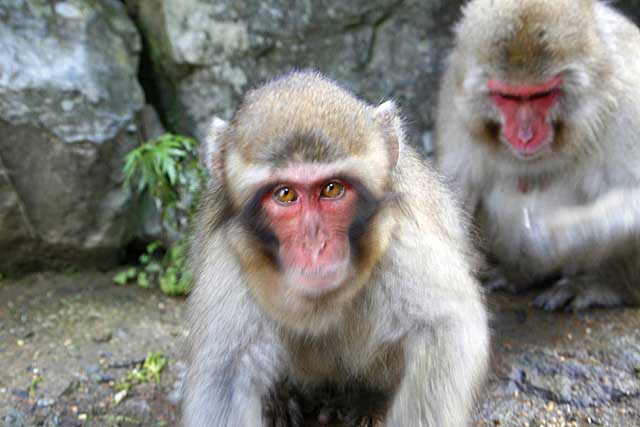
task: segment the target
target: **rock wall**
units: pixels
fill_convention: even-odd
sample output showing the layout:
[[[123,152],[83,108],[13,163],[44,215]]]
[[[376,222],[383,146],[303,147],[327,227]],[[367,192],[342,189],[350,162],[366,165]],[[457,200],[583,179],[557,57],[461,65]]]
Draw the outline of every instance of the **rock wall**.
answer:
[[[408,118],[412,142],[429,150],[434,104],[441,65],[450,43],[450,27],[458,17],[462,0],[1,0],[0,5],[0,201],[0,272],[47,267],[77,262],[84,265],[109,263],[117,259],[122,247],[135,235],[138,213],[130,195],[121,189],[122,156],[145,137],[145,128],[163,129],[156,123],[146,123],[146,117],[152,117],[155,106],[168,130],[202,138],[213,114],[229,119],[243,92],[261,81],[295,68],[315,67],[335,78],[372,103],[394,98]],[[628,0],[615,3],[630,16],[640,16],[640,0]],[[140,115],[146,100],[150,105]]]
[[[0,171],[0,271],[5,272],[54,266],[76,262],[106,264],[114,261],[119,250],[128,238],[131,196],[121,188],[122,156],[136,145],[137,115],[143,106],[144,96],[136,77],[141,45],[139,36],[123,5],[116,1],[71,2],[26,0],[5,0],[0,3]]]
[[[165,0],[161,1],[129,0],[128,4],[140,27],[148,47],[150,74],[155,80],[155,92],[164,118],[171,128],[200,137],[204,136],[209,120],[215,114],[228,119],[243,93],[258,82],[295,68],[315,67],[335,78],[372,103],[393,97],[401,104],[418,137],[432,126],[432,113],[441,61],[449,44],[450,26],[458,14],[462,1],[374,0],[336,1],[287,0],[237,1]]]

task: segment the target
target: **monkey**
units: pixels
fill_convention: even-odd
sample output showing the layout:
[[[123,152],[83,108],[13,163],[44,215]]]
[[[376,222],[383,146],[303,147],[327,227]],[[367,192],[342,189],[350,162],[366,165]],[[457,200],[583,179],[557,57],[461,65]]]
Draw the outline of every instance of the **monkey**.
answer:
[[[532,301],[535,306],[548,310],[578,310],[596,306],[638,305],[640,289],[635,283],[640,275],[640,144],[640,57],[640,33],[635,25],[605,2],[590,0],[472,0],[463,8],[462,17],[454,29],[454,46],[448,57],[440,86],[434,136],[436,148],[436,167],[454,188],[466,211],[471,214],[486,253],[498,264],[483,275],[486,287],[522,291],[544,283],[552,285]]]
[[[399,109],[392,100],[374,107],[313,69],[289,72],[247,92],[230,122],[224,126],[216,119],[204,153],[213,176],[200,206],[190,255],[194,284],[189,300],[189,366],[185,384],[183,419],[184,427],[301,426],[314,400],[318,406],[373,402],[363,415],[389,427],[466,426],[486,374],[489,345],[487,318],[482,292],[474,273],[479,263],[467,235],[468,228],[460,209],[435,173],[406,142]],[[321,408],[315,425],[338,422],[331,408]],[[285,402],[271,397],[283,395],[292,397]]]

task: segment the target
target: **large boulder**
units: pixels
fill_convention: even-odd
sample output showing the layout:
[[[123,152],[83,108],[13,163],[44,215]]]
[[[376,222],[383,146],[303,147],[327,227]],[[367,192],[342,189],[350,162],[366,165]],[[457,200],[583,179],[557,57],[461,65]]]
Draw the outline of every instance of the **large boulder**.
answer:
[[[143,93],[137,81],[138,58],[141,45],[139,37],[122,4],[114,0],[73,1],[5,0],[0,3],[0,139],[0,272],[46,267],[74,262],[106,264],[112,262],[127,238],[130,221],[130,194],[121,188],[123,156],[137,144],[137,115],[144,103]]]
[[[155,81],[150,85],[168,125],[174,130],[202,138],[213,114],[229,118],[243,92],[257,83],[293,68],[314,67],[337,79],[371,102],[394,98],[400,103],[417,135],[430,129],[432,125],[432,113],[442,61],[450,42],[450,27],[458,16],[462,0],[447,1],[441,0],[360,0],[350,1],[334,0],[312,1],[275,0],[217,1],[195,0],[126,0],[129,8],[138,21],[148,48],[149,76]]]

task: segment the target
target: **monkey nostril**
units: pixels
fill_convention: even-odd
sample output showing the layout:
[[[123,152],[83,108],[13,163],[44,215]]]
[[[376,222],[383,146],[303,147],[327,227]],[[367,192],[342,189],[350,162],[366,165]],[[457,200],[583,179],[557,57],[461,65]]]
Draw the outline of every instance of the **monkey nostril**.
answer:
[[[518,138],[525,144],[532,140],[534,135],[532,127],[527,127],[523,128],[520,128],[518,132]]]
[[[325,249],[327,244],[325,240],[321,241],[303,242],[303,250],[307,253],[311,255],[316,256],[320,255],[324,250]]]

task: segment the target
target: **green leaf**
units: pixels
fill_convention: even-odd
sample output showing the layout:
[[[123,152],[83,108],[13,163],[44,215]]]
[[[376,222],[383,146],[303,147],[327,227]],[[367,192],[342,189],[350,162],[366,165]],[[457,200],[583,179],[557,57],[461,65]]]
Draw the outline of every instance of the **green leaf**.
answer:
[[[149,279],[146,272],[139,272],[137,279],[138,285],[143,288],[147,288],[151,286],[150,285]]]
[[[113,278],[113,280],[116,284],[121,285],[125,285],[134,278],[136,277],[137,273],[137,268],[133,267],[131,267],[116,274]]]

